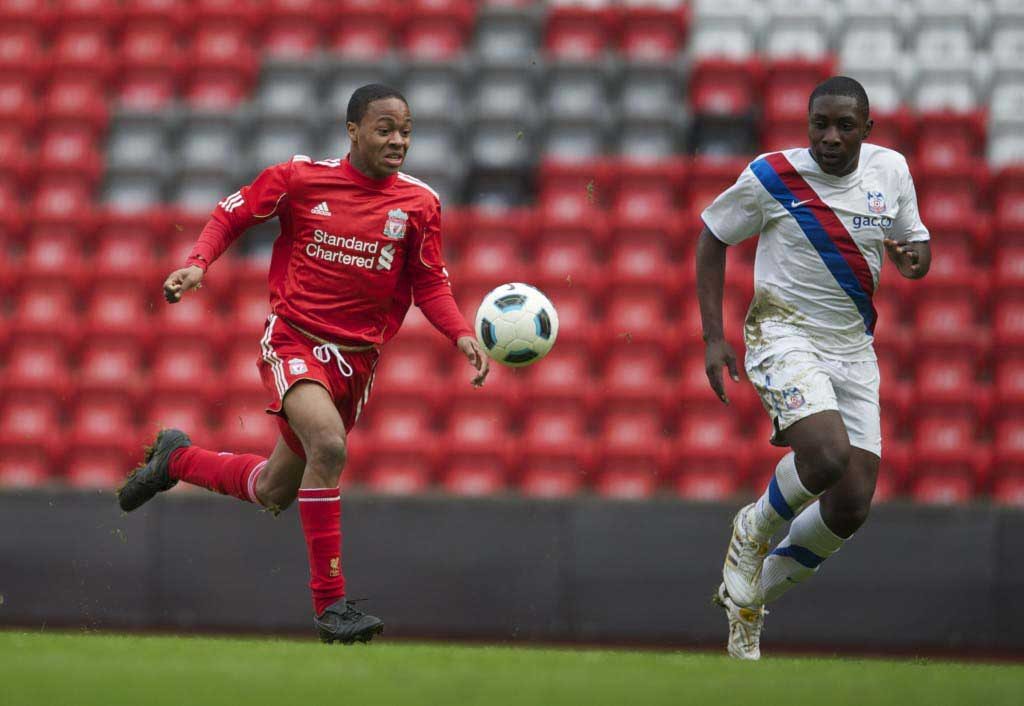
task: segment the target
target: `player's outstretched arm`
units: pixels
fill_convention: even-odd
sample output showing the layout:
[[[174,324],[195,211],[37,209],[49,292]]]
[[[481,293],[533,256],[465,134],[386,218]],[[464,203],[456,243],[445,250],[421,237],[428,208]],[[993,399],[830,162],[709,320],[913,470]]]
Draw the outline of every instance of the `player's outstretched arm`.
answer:
[[[736,354],[730,344],[725,340],[722,319],[722,307],[727,245],[719,240],[705,227],[698,238],[696,253],[697,292],[702,320],[702,334],[706,346],[705,355],[706,371],[711,387],[722,402],[728,405],[729,399],[725,391],[722,368],[726,366],[733,381],[739,382]]]
[[[470,363],[477,371],[471,383],[476,388],[482,387],[489,371],[489,361],[487,357],[481,349],[475,337],[471,336],[463,336],[457,339],[457,345],[459,349],[467,358]]]
[[[901,275],[906,278],[915,279],[924,277],[930,269],[931,258],[930,243],[926,241],[918,242],[902,242],[886,238],[883,242],[890,260],[896,265]]]
[[[194,265],[176,270],[169,275],[165,281],[163,288],[165,299],[170,303],[179,302],[183,293],[200,288],[204,273],[203,269]]]

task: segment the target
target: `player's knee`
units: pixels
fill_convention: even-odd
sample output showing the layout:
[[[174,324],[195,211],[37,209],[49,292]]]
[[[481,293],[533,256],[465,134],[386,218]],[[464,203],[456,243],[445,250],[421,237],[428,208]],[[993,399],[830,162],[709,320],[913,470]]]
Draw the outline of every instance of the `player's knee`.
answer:
[[[825,508],[823,514],[830,529],[842,538],[847,538],[865,524],[870,513],[871,499],[869,494],[865,497],[850,497],[838,502],[833,502],[829,507]]]
[[[307,465],[314,465],[324,474],[338,478],[345,465],[347,458],[347,447],[345,439],[340,436],[326,435],[314,440],[307,452]]]
[[[278,488],[269,490],[259,494],[261,502],[269,509],[276,513],[283,511],[292,505],[297,496],[297,489],[287,488]]]
[[[833,485],[841,479],[849,466],[850,458],[850,449],[849,444],[837,443],[822,446],[815,450],[811,463],[826,487]]]

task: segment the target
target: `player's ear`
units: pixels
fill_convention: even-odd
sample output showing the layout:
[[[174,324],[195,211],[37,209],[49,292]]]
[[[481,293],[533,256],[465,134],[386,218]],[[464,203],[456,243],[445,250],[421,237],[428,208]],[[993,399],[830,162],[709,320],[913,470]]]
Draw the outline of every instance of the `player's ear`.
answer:
[[[353,145],[357,143],[358,128],[358,124],[350,121],[346,123],[347,130],[350,141]]]
[[[863,134],[862,140],[866,140],[869,136],[873,127],[873,120],[869,118],[866,122]]]

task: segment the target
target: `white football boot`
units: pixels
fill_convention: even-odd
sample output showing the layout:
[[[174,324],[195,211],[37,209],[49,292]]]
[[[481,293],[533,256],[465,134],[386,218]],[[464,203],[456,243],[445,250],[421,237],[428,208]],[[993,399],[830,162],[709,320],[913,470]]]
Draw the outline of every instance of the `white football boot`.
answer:
[[[762,605],[752,608],[738,606],[730,597],[723,582],[714,598],[714,602],[725,609],[729,625],[728,653],[732,658],[755,661],[760,659],[760,638],[763,627],[764,617],[768,613]]]
[[[747,513],[753,509],[754,505],[750,504],[741,509],[733,519],[733,531],[723,566],[723,581],[730,598],[738,605],[744,607],[756,607],[764,604],[764,597],[761,585],[761,575],[764,561],[769,551],[769,542],[758,542],[747,530]]]

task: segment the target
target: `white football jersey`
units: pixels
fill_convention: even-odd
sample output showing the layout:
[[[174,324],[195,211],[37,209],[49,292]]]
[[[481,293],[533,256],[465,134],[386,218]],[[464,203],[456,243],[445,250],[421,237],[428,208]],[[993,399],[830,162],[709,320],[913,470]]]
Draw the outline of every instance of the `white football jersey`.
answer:
[[[767,345],[790,337],[797,348],[806,340],[823,354],[851,360],[874,360],[872,338],[876,315],[872,302],[884,254],[883,238],[906,242],[928,241],[930,235],[920,219],[914,186],[905,158],[897,151],[864,143],[856,171],[840,178],[824,173],[805,147],[762,155],[746,167],[735,184],[716,198],[701,215],[705,225],[720,241],[733,245],[760,233],[755,262],[755,294],[748,311],[744,329],[748,363],[755,362]]]

